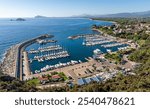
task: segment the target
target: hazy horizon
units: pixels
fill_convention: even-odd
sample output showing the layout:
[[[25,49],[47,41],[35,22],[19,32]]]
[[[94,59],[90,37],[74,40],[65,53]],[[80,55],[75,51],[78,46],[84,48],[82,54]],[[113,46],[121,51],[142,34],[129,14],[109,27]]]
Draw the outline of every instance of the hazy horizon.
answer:
[[[101,15],[110,14],[132,12],[137,12],[148,11],[150,10],[149,5],[150,5],[150,1],[148,0],[133,0],[135,1],[127,0],[43,0],[45,1],[41,0],[0,0],[0,18],[19,18],[17,17],[29,18],[33,17],[37,15],[45,16],[50,17],[68,17],[82,15]]]

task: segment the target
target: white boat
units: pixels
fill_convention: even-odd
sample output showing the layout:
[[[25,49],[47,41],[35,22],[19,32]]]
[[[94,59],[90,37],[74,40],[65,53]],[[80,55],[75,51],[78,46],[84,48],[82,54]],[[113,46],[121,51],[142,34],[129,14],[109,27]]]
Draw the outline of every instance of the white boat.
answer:
[[[98,55],[102,54],[101,50],[100,49],[96,49],[92,52],[96,55]]]
[[[105,50],[109,53],[112,51],[109,49]]]

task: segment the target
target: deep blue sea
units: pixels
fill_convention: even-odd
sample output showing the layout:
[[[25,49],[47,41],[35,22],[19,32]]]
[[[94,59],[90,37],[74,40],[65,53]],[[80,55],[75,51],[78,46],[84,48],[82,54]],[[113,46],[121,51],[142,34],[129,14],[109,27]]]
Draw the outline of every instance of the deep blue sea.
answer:
[[[45,67],[48,63],[48,65],[52,65],[56,64],[60,62],[67,62],[71,60],[78,60],[85,61],[85,57],[88,57],[93,55],[93,50],[97,48],[101,49],[101,51],[106,52],[106,49],[101,47],[99,45],[88,47],[82,45],[83,39],[71,40],[67,39],[68,37],[69,36],[81,34],[92,34],[96,32],[91,30],[91,26],[94,24],[103,25],[112,25],[112,23],[111,22],[99,21],[94,21],[89,19],[77,18],[47,18],[41,19],[29,18],[25,20],[27,21],[10,21],[10,19],[0,19],[0,59],[2,59],[3,55],[8,48],[13,45],[21,42],[38,36],[42,34],[51,34],[55,36],[56,37],[52,38],[58,40],[58,44],[59,44],[68,50],[70,57],[68,58],[54,60],[43,62],[45,63],[39,63],[35,61],[31,64],[31,71],[38,70],[43,67]],[[40,46],[36,44],[33,44],[26,49],[37,48]],[[34,56],[30,55],[29,58],[31,58]],[[113,48],[111,49],[115,50],[118,48]]]

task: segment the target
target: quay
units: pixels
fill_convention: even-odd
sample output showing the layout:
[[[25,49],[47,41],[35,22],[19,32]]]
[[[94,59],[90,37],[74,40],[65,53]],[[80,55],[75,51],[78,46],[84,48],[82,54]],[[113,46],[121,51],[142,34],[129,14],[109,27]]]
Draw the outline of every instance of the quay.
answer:
[[[23,71],[24,76],[28,76],[31,75],[30,67],[28,59],[28,54],[25,50],[23,53],[23,68],[24,66]]]
[[[66,67],[72,65],[74,65],[82,63],[79,59],[79,61],[70,60],[72,61],[64,63],[60,63],[53,65],[47,65],[39,70],[37,70],[36,69],[35,74],[43,72],[45,72],[56,69]]]

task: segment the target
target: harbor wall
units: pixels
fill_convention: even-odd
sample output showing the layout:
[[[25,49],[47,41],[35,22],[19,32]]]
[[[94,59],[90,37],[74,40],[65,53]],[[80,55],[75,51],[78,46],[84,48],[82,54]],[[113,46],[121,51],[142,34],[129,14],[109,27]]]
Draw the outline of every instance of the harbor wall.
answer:
[[[23,61],[22,56],[23,58],[23,52],[27,46],[28,46],[36,42],[37,39],[42,39],[55,37],[53,35],[49,35],[45,34],[47,35],[42,35],[38,37],[32,39],[19,44],[17,52],[18,52],[17,55],[18,53],[16,63],[16,74],[15,72],[16,78],[17,78],[21,80],[23,80]]]

